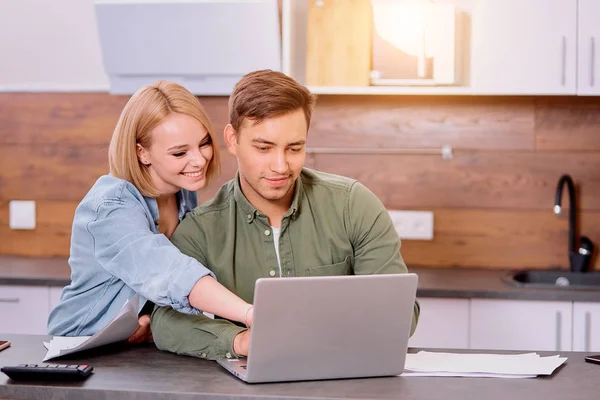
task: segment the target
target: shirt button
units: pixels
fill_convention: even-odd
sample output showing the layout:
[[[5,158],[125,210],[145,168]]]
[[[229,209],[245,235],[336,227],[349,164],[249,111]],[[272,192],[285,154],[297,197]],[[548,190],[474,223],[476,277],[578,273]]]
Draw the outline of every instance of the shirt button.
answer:
[[[225,356],[227,357],[225,358],[231,359],[229,358],[233,358],[232,357],[231,353],[227,352]]]
[[[252,219],[252,215],[250,214],[248,214],[247,217],[248,220],[251,220]]]
[[[273,277],[274,275],[275,277],[275,271],[273,270],[272,269],[269,273],[269,275]]]
[[[265,230],[264,233],[267,237],[268,236],[271,234],[271,231],[269,230]]]
[[[201,357],[204,358],[206,358],[207,354],[206,356],[206,353],[201,353]]]

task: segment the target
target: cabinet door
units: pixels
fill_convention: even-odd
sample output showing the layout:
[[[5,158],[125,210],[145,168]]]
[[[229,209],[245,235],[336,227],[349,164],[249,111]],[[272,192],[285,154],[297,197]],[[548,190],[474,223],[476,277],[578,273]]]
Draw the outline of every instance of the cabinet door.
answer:
[[[469,299],[418,298],[421,309],[420,316],[416,331],[409,341],[409,347],[434,348],[459,348],[464,349],[469,348]]]
[[[61,296],[63,287],[50,287],[49,313],[50,312],[56,307],[60,301]]]
[[[600,51],[600,1],[596,0],[579,0],[578,31],[578,94],[583,95],[600,95],[600,63],[598,59]]]
[[[49,288],[44,286],[37,287],[21,286],[0,286],[0,332],[7,333],[32,334],[46,334],[49,303]]]
[[[571,351],[572,302],[505,300],[471,299],[471,325],[470,332],[471,348],[476,349],[507,350],[532,350]]]
[[[576,94],[577,0],[479,0],[473,9],[471,45],[472,49],[471,70],[472,85],[474,94]]]
[[[600,303],[573,302],[573,351],[600,352]]]

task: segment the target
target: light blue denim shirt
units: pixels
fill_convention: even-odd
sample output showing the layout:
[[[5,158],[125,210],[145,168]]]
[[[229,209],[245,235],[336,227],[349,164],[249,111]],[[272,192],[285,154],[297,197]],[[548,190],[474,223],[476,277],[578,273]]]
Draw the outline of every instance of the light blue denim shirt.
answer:
[[[163,306],[169,306],[182,313],[195,314],[200,312],[189,304],[188,295],[197,281],[204,276],[212,273],[196,260],[181,253],[166,236],[158,232],[158,207],[155,199],[143,196],[132,183],[109,175],[101,176],[77,207],[73,221],[69,264],[71,268],[71,283],[63,289],[60,302],[51,312],[48,323],[49,334],[64,336],[84,336],[94,334],[116,316],[124,304],[136,294],[140,294],[140,311],[147,300]],[[197,193],[182,190],[177,194],[179,206],[179,220],[183,218],[186,213],[197,206]]]

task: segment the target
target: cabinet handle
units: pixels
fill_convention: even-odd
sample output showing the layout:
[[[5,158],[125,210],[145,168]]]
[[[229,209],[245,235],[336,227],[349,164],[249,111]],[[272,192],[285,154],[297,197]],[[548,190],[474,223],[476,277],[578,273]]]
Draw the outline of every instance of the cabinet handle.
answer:
[[[595,66],[595,39],[594,37],[590,37],[590,86],[593,87],[595,83],[595,76],[594,72]]]
[[[20,299],[18,298],[0,298],[0,303],[19,303],[20,301]]]
[[[584,350],[586,351],[590,351],[591,347],[591,313],[586,311],[585,316],[585,325],[584,330],[585,328],[584,337]]]
[[[562,315],[560,311],[556,311],[556,351],[560,351],[561,349],[562,335]]]
[[[563,87],[566,83],[566,45],[567,47],[566,40],[566,36],[563,35],[562,38],[562,50],[561,48],[562,54],[562,70],[561,75],[562,73],[561,79],[561,83]]]

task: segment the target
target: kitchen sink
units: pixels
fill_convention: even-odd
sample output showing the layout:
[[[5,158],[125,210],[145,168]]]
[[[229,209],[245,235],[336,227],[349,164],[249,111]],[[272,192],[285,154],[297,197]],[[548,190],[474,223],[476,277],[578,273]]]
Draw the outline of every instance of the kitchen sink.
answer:
[[[514,271],[506,275],[503,279],[506,283],[521,287],[540,288],[567,289],[580,290],[600,290],[600,272],[573,272],[566,270],[557,270],[526,270]]]

